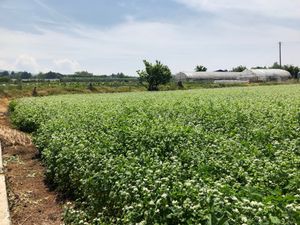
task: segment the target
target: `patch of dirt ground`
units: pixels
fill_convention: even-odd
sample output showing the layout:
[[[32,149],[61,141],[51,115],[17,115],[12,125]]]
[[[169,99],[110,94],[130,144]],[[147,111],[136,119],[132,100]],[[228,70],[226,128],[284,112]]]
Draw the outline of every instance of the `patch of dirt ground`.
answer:
[[[8,195],[11,220],[12,220],[12,225],[58,225],[63,223],[61,218],[62,212],[62,203],[58,200],[59,198],[56,193],[48,189],[44,181],[44,172],[45,168],[42,166],[41,162],[37,156],[38,152],[34,145],[32,144],[30,136],[17,130],[13,129],[8,119],[7,114],[8,99],[2,99],[0,101],[0,138],[2,146],[3,156],[3,162],[4,162]]]

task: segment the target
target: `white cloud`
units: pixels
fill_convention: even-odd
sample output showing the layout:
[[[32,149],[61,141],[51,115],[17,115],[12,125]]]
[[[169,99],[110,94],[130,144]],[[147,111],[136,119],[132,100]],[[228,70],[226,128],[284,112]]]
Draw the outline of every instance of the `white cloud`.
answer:
[[[284,0],[286,1],[278,0],[250,0],[246,1],[242,0],[174,0],[180,3],[184,4],[196,10],[205,10],[218,13],[222,12],[229,10],[239,10],[251,12],[271,17],[295,19],[300,19],[300,15],[299,11],[300,7],[300,0]],[[243,16],[242,12],[240,16]]]
[[[54,60],[53,62],[55,70],[61,72],[61,73],[70,74],[75,72],[79,70],[80,70],[80,66],[78,62],[74,60],[72,60],[65,58],[66,59],[62,59]]]
[[[25,54],[17,56],[15,60],[0,60],[0,70],[19,71],[26,71],[31,72],[35,74],[39,72],[47,72],[51,70],[53,71],[57,71],[63,73],[70,74],[80,70],[81,67],[80,67],[79,63],[75,60],[71,60],[67,58],[62,59],[48,60],[47,61],[45,65],[38,63],[35,57],[28,55]]]
[[[80,70],[87,70],[96,74],[108,74],[116,72],[122,72],[132,75],[136,75],[135,71],[143,67],[142,59],[153,60],[157,59],[170,66],[174,73],[183,70],[192,70],[196,64],[205,64],[210,70],[224,68],[229,68],[241,64],[248,66],[269,65],[277,60],[277,41],[282,40],[299,40],[300,30],[280,26],[263,24],[252,26],[241,26],[219,21],[204,23],[200,21],[188,21],[182,25],[163,22],[141,22],[133,20],[128,20],[122,24],[108,28],[98,29],[90,27],[76,27],[73,34],[50,30],[40,28],[40,34],[21,32],[0,28],[0,41],[3,45],[0,57],[2,64],[20,68],[27,68],[31,71],[41,71],[45,72],[51,70],[64,73],[69,73]],[[289,49],[284,45],[284,63],[299,64],[296,57],[300,51],[295,45]]]
[[[6,62],[8,61],[3,60],[0,60],[0,70],[10,70],[10,65]]]
[[[32,71],[30,72],[36,73],[40,70],[40,66],[37,62],[35,58],[29,55],[24,55],[26,54],[18,56],[18,57],[13,65],[14,70],[21,71]]]
[[[26,54],[21,54],[23,55],[19,55],[14,59],[9,60],[9,59],[4,60],[0,60],[0,69],[12,71],[27,71],[31,72],[36,73],[41,70],[42,70],[41,66],[40,66],[35,58],[31,56]]]

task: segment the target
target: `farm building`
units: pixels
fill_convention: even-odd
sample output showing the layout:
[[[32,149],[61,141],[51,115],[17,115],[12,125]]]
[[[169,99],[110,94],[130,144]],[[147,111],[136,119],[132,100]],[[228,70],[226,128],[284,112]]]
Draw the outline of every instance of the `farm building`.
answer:
[[[176,81],[192,81],[211,82],[220,83],[222,82],[227,83],[231,82],[233,83],[256,82],[279,81],[283,81],[288,80],[292,75],[287,71],[279,69],[247,69],[242,72],[181,72],[175,75]]]

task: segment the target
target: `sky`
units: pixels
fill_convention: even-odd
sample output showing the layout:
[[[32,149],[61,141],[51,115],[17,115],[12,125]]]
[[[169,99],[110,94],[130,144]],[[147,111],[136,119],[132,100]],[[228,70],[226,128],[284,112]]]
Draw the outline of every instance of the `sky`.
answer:
[[[167,65],[174,74],[181,71],[192,71],[196,65],[204,65],[211,71],[219,69],[230,69],[241,64],[249,67],[271,65],[278,60],[278,42],[283,41],[282,54],[283,64],[291,64],[300,66],[300,0],[160,0],[0,0],[0,70],[28,71],[34,73],[52,71],[69,74],[79,71],[88,71],[98,75],[122,72],[132,76],[137,76],[136,71],[143,68],[143,59],[154,62],[158,60]]]

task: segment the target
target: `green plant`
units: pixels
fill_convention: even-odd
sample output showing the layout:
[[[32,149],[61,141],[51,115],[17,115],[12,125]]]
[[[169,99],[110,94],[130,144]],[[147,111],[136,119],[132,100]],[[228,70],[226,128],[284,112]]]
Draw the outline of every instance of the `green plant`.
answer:
[[[137,93],[93,95],[72,95],[22,99],[17,102],[12,117],[13,122],[18,126],[31,122],[35,123],[34,141],[41,152],[46,169],[47,179],[61,192],[76,199],[65,212],[65,224],[225,224],[282,224],[293,225],[299,223],[300,204],[299,173],[300,156],[299,151],[299,120],[300,92],[299,85],[277,86],[196,90],[149,93]]]
[[[232,69],[231,71],[234,72],[242,72],[248,68],[246,67],[241,65],[233,68]]]
[[[171,79],[172,77],[170,69],[165,65],[158,61],[157,60],[155,64],[152,64],[144,60],[145,70],[141,71],[137,71],[137,72],[140,77],[140,79],[139,77],[141,83],[145,82],[148,83],[147,88],[150,91],[157,91],[160,84],[167,84]]]
[[[203,72],[207,71],[207,68],[206,67],[201,65],[197,65],[195,68],[195,72]]]

